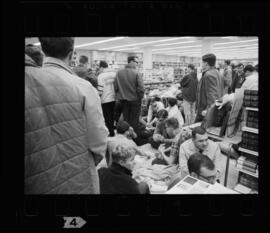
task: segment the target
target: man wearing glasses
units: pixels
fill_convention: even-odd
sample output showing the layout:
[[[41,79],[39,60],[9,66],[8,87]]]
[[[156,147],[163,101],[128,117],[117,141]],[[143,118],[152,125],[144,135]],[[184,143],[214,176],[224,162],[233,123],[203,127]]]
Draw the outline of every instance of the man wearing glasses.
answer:
[[[118,71],[114,83],[115,92],[116,96],[116,101],[120,102],[122,108],[122,112],[124,120],[128,122],[134,129],[137,134],[138,130],[138,126],[141,108],[141,102],[144,95],[144,86],[142,77],[138,71],[138,65],[139,61],[137,56],[128,56],[128,63],[124,69]]]
[[[214,183],[219,181],[217,179],[218,173],[218,172],[212,160],[207,156],[203,154],[199,153],[194,153],[194,154],[190,156],[187,162],[188,171],[190,176],[211,184],[216,184]],[[186,175],[179,173],[172,177],[169,185],[168,186],[168,190],[170,189],[183,179]]]

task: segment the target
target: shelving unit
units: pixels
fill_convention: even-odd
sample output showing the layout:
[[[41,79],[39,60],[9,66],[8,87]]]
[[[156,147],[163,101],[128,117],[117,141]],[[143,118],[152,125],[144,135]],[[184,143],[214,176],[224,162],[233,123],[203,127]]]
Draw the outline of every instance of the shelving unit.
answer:
[[[242,159],[240,161],[240,156],[236,163],[240,163],[248,169],[255,170],[256,172],[257,173],[244,169],[245,168],[240,168],[236,165],[236,170],[240,171],[239,172],[237,186],[236,184],[235,189],[239,192],[247,194],[248,193],[258,193],[258,180],[259,176],[258,167],[258,159],[259,153],[256,151],[250,150],[246,148],[243,148],[243,145],[249,146],[245,141],[239,148],[239,149],[240,150]],[[247,132],[253,134],[258,134],[259,132],[258,128],[253,128],[245,126],[242,129],[242,133]],[[258,112],[258,108],[257,108],[246,106],[245,109],[248,114],[248,111],[254,111]],[[239,191],[243,189],[243,192]],[[251,144],[253,147],[254,145]],[[256,189],[253,188],[256,187]],[[258,148],[253,148],[256,149]]]

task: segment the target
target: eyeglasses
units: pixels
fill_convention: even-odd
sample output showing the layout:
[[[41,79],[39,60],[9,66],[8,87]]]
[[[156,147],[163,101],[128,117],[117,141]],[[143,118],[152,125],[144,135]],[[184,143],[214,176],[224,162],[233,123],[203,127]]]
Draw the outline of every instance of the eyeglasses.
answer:
[[[204,180],[209,181],[207,182],[214,181],[217,177],[217,172],[215,175],[211,176],[207,176],[197,175],[200,177]]]

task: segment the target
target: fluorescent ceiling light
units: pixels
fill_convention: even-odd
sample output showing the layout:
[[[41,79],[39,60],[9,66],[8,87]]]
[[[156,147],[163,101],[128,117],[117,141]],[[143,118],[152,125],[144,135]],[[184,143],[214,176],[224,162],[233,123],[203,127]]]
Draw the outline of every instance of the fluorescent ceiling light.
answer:
[[[33,44],[36,46],[39,46],[40,44],[40,42],[38,42]]]
[[[185,49],[186,48],[200,47],[203,45],[195,45],[193,46],[184,46],[180,47],[168,48],[156,49],[151,50],[153,51],[169,50],[168,51],[170,50],[174,50],[178,48],[178,49],[181,48]]]
[[[177,38],[165,39],[161,40],[151,41],[138,43],[130,44],[123,45],[119,46],[104,48],[100,49],[101,50],[108,50],[117,48],[121,48],[133,46],[142,45],[155,43],[162,42],[177,40],[182,39],[181,36],[179,39],[179,37]]]
[[[76,45],[75,48],[79,48],[88,46],[98,44],[109,42],[123,39],[128,38],[126,37],[117,37],[113,38],[104,40],[97,41],[89,43],[82,44],[80,45]]]
[[[258,46],[258,44],[250,44],[248,45],[236,45],[232,46],[220,47],[213,47],[213,49],[217,49],[232,48],[245,48]]]
[[[225,37],[221,37],[221,39],[225,39],[238,38],[235,36],[227,36]]]
[[[177,44],[184,44],[198,42],[194,40],[195,41],[187,41],[174,43],[164,44],[153,45],[156,47],[163,46],[167,46]]]
[[[246,50],[250,49],[255,50],[255,49],[258,50],[258,46],[250,46],[252,47],[240,48],[236,47],[232,48],[214,48],[213,51],[229,51],[234,50],[236,51],[239,50],[237,51],[242,50]]]
[[[218,43],[213,44],[214,46],[221,45],[233,44],[244,43],[258,41],[258,39],[251,39],[253,40],[248,40],[238,41],[232,42]]]
[[[131,48],[127,48],[119,49],[115,49],[115,51],[119,51],[128,50],[132,50],[139,49],[139,47],[135,47]]]
[[[193,49],[195,50],[175,50],[172,52],[201,52],[200,48],[199,50],[197,49]],[[153,52],[153,54],[166,53],[166,51],[156,51],[158,52]],[[170,52],[168,53],[171,53],[171,50],[166,50]]]

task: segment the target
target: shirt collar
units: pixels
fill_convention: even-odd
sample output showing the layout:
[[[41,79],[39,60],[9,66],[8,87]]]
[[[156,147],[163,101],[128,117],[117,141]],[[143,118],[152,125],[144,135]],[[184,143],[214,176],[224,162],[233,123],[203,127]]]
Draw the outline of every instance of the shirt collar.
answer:
[[[124,173],[130,176],[132,176],[132,174],[131,170],[128,169],[124,167],[117,163],[113,162],[112,161],[111,169],[119,171]]]
[[[61,68],[65,70],[71,74],[75,74],[74,73],[71,68],[66,65],[62,60],[56,58],[50,57],[46,57],[44,60],[43,66],[46,67],[53,66]]]

